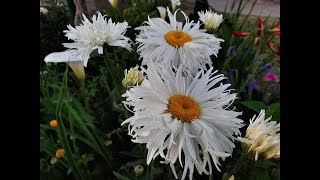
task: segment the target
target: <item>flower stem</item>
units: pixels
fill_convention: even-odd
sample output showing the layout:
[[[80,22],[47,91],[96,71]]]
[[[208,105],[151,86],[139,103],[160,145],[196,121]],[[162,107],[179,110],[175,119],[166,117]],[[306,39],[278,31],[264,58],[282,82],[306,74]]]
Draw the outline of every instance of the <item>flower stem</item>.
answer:
[[[85,80],[81,80],[81,86],[80,88],[82,95],[83,96],[86,109],[88,110],[90,109],[89,106],[90,108],[89,103],[89,101],[88,92],[85,86]]]
[[[107,57],[107,54],[106,56],[105,54],[104,59],[106,63],[107,70],[109,73],[112,79],[114,84],[114,88],[116,89],[115,93],[117,93],[116,96],[117,97],[121,97],[121,95],[119,94],[121,90],[121,88],[119,86],[119,82],[118,80],[112,71],[111,67],[110,62]]]

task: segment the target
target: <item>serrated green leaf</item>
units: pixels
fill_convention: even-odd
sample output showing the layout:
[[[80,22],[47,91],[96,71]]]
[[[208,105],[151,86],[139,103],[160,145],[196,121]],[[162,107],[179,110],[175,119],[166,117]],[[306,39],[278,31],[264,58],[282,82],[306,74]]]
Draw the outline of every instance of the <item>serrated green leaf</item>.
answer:
[[[241,103],[241,104],[257,112],[260,112],[261,109],[266,109],[269,107],[263,103],[259,101],[243,101],[239,103]]]

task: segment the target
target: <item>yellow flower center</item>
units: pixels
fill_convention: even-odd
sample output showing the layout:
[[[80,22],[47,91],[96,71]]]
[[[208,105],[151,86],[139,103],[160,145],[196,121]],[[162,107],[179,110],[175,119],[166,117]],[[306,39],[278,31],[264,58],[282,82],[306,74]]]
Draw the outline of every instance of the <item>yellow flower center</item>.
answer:
[[[168,32],[165,36],[165,41],[166,39],[167,43],[174,47],[178,47],[178,48],[182,46],[186,43],[192,40],[192,38],[187,34],[181,31],[175,30]]]
[[[172,96],[169,100],[168,108],[167,112],[173,115],[172,116],[172,117],[182,121],[185,122],[191,123],[191,121],[192,121],[199,118],[200,114],[200,108],[198,104],[195,100],[188,96],[182,95],[174,95],[176,96]]]

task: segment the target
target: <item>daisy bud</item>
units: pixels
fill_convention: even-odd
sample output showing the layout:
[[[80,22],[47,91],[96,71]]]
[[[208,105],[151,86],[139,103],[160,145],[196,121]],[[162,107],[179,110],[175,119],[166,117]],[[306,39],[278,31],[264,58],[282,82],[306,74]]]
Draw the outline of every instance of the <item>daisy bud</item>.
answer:
[[[265,110],[261,110],[257,118],[255,114],[251,120],[250,119],[250,124],[247,129],[245,138],[238,137],[238,140],[242,142],[242,146],[245,151],[252,157],[253,157],[256,162],[260,156],[263,159],[280,158],[280,123],[277,124],[275,121],[270,121],[271,117],[265,119]]]
[[[55,164],[58,160],[56,157],[52,157],[50,161],[51,164]]]
[[[210,10],[206,10],[205,14],[203,11],[199,12],[198,13],[200,21],[202,21],[204,23],[205,29],[209,32],[213,32],[218,29],[223,20],[223,16],[221,13],[220,15]]]
[[[137,176],[141,175],[144,171],[144,167],[140,165],[136,165],[134,168],[134,171],[136,175]]]
[[[140,85],[144,79],[143,73],[142,72],[138,70],[139,66],[137,66],[133,68],[130,68],[130,70],[125,69],[124,74],[125,76],[123,80],[122,79],[122,83],[123,87],[127,88],[131,86],[133,86]]]

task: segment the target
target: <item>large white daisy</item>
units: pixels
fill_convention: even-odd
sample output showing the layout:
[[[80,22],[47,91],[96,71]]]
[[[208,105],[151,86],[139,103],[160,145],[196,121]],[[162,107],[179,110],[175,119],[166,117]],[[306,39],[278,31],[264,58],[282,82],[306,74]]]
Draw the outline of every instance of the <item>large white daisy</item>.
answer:
[[[277,124],[276,121],[270,121],[271,117],[265,119],[265,110],[261,110],[257,118],[255,114],[251,120],[250,119],[250,124],[247,129],[245,138],[238,137],[239,140],[244,143],[244,148],[249,154],[253,155],[254,159],[257,161],[259,157],[259,154],[262,159],[280,158],[280,123]]]
[[[122,124],[129,123],[128,130],[128,134],[132,136],[132,141],[136,143],[145,143],[148,150],[147,159],[148,164],[159,155],[165,160],[161,163],[169,163],[176,178],[177,174],[174,167],[175,162],[179,159],[181,166],[184,167],[182,178],[184,180],[189,169],[189,178],[192,179],[194,168],[195,166],[199,173],[212,174],[211,158],[216,167],[219,171],[219,157],[223,160],[232,153],[235,146],[233,142],[235,138],[233,135],[241,134],[239,130],[242,126],[242,120],[235,117],[242,114],[228,109],[236,97],[236,94],[230,92],[227,88],[231,85],[218,83],[225,78],[222,74],[218,75],[214,75],[217,71],[213,72],[213,67],[206,72],[202,70],[193,77],[190,71],[180,66],[175,70],[163,66],[156,63],[150,62],[147,69],[143,69],[146,75],[145,79],[140,86],[133,87],[122,96],[127,98],[123,103],[127,107],[132,107],[134,115],[123,122]],[[198,154],[202,151],[202,155]]]
[[[86,68],[88,60],[90,57],[91,52],[97,49],[99,54],[103,54],[103,45],[108,44],[106,45],[113,46],[118,46],[123,47],[131,51],[130,43],[130,39],[124,35],[128,26],[128,22],[118,23],[112,22],[111,18],[107,20],[101,13],[96,14],[98,15],[93,15],[91,23],[84,14],[83,16],[84,19],[81,24],[75,27],[75,28],[70,25],[67,26],[69,30],[64,31],[66,37],[75,41],[74,43],[64,43],[63,45],[67,48],[74,49],[78,50],[78,55],[81,60],[83,60],[84,65]]]
[[[136,37],[136,41],[140,44],[137,51],[143,59],[142,64],[146,64],[148,61],[152,61],[167,65],[170,67],[177,66],[181,64],[190,70],[191,70],[194,75],[199,69],[206,68],[207,63],[211,68],[212,64],[210,56],[213,55],[217,56],[220,45],[224,40],[214,37],[214,35],[206,33],[204,29],[200,29],[200,22],[194,23],[193,21],[189,22],[189,20],[185,13],[181,11],[184,16],[186,21],[184,25],[180,22],[177,22],[176,18],[177,10],[173,15],[167,7],[167,12],[171,23],[168,23],[164,20],[160,18],[148,18],[145,25],[136,28],[136,30],[141,30],[140,34]]]

